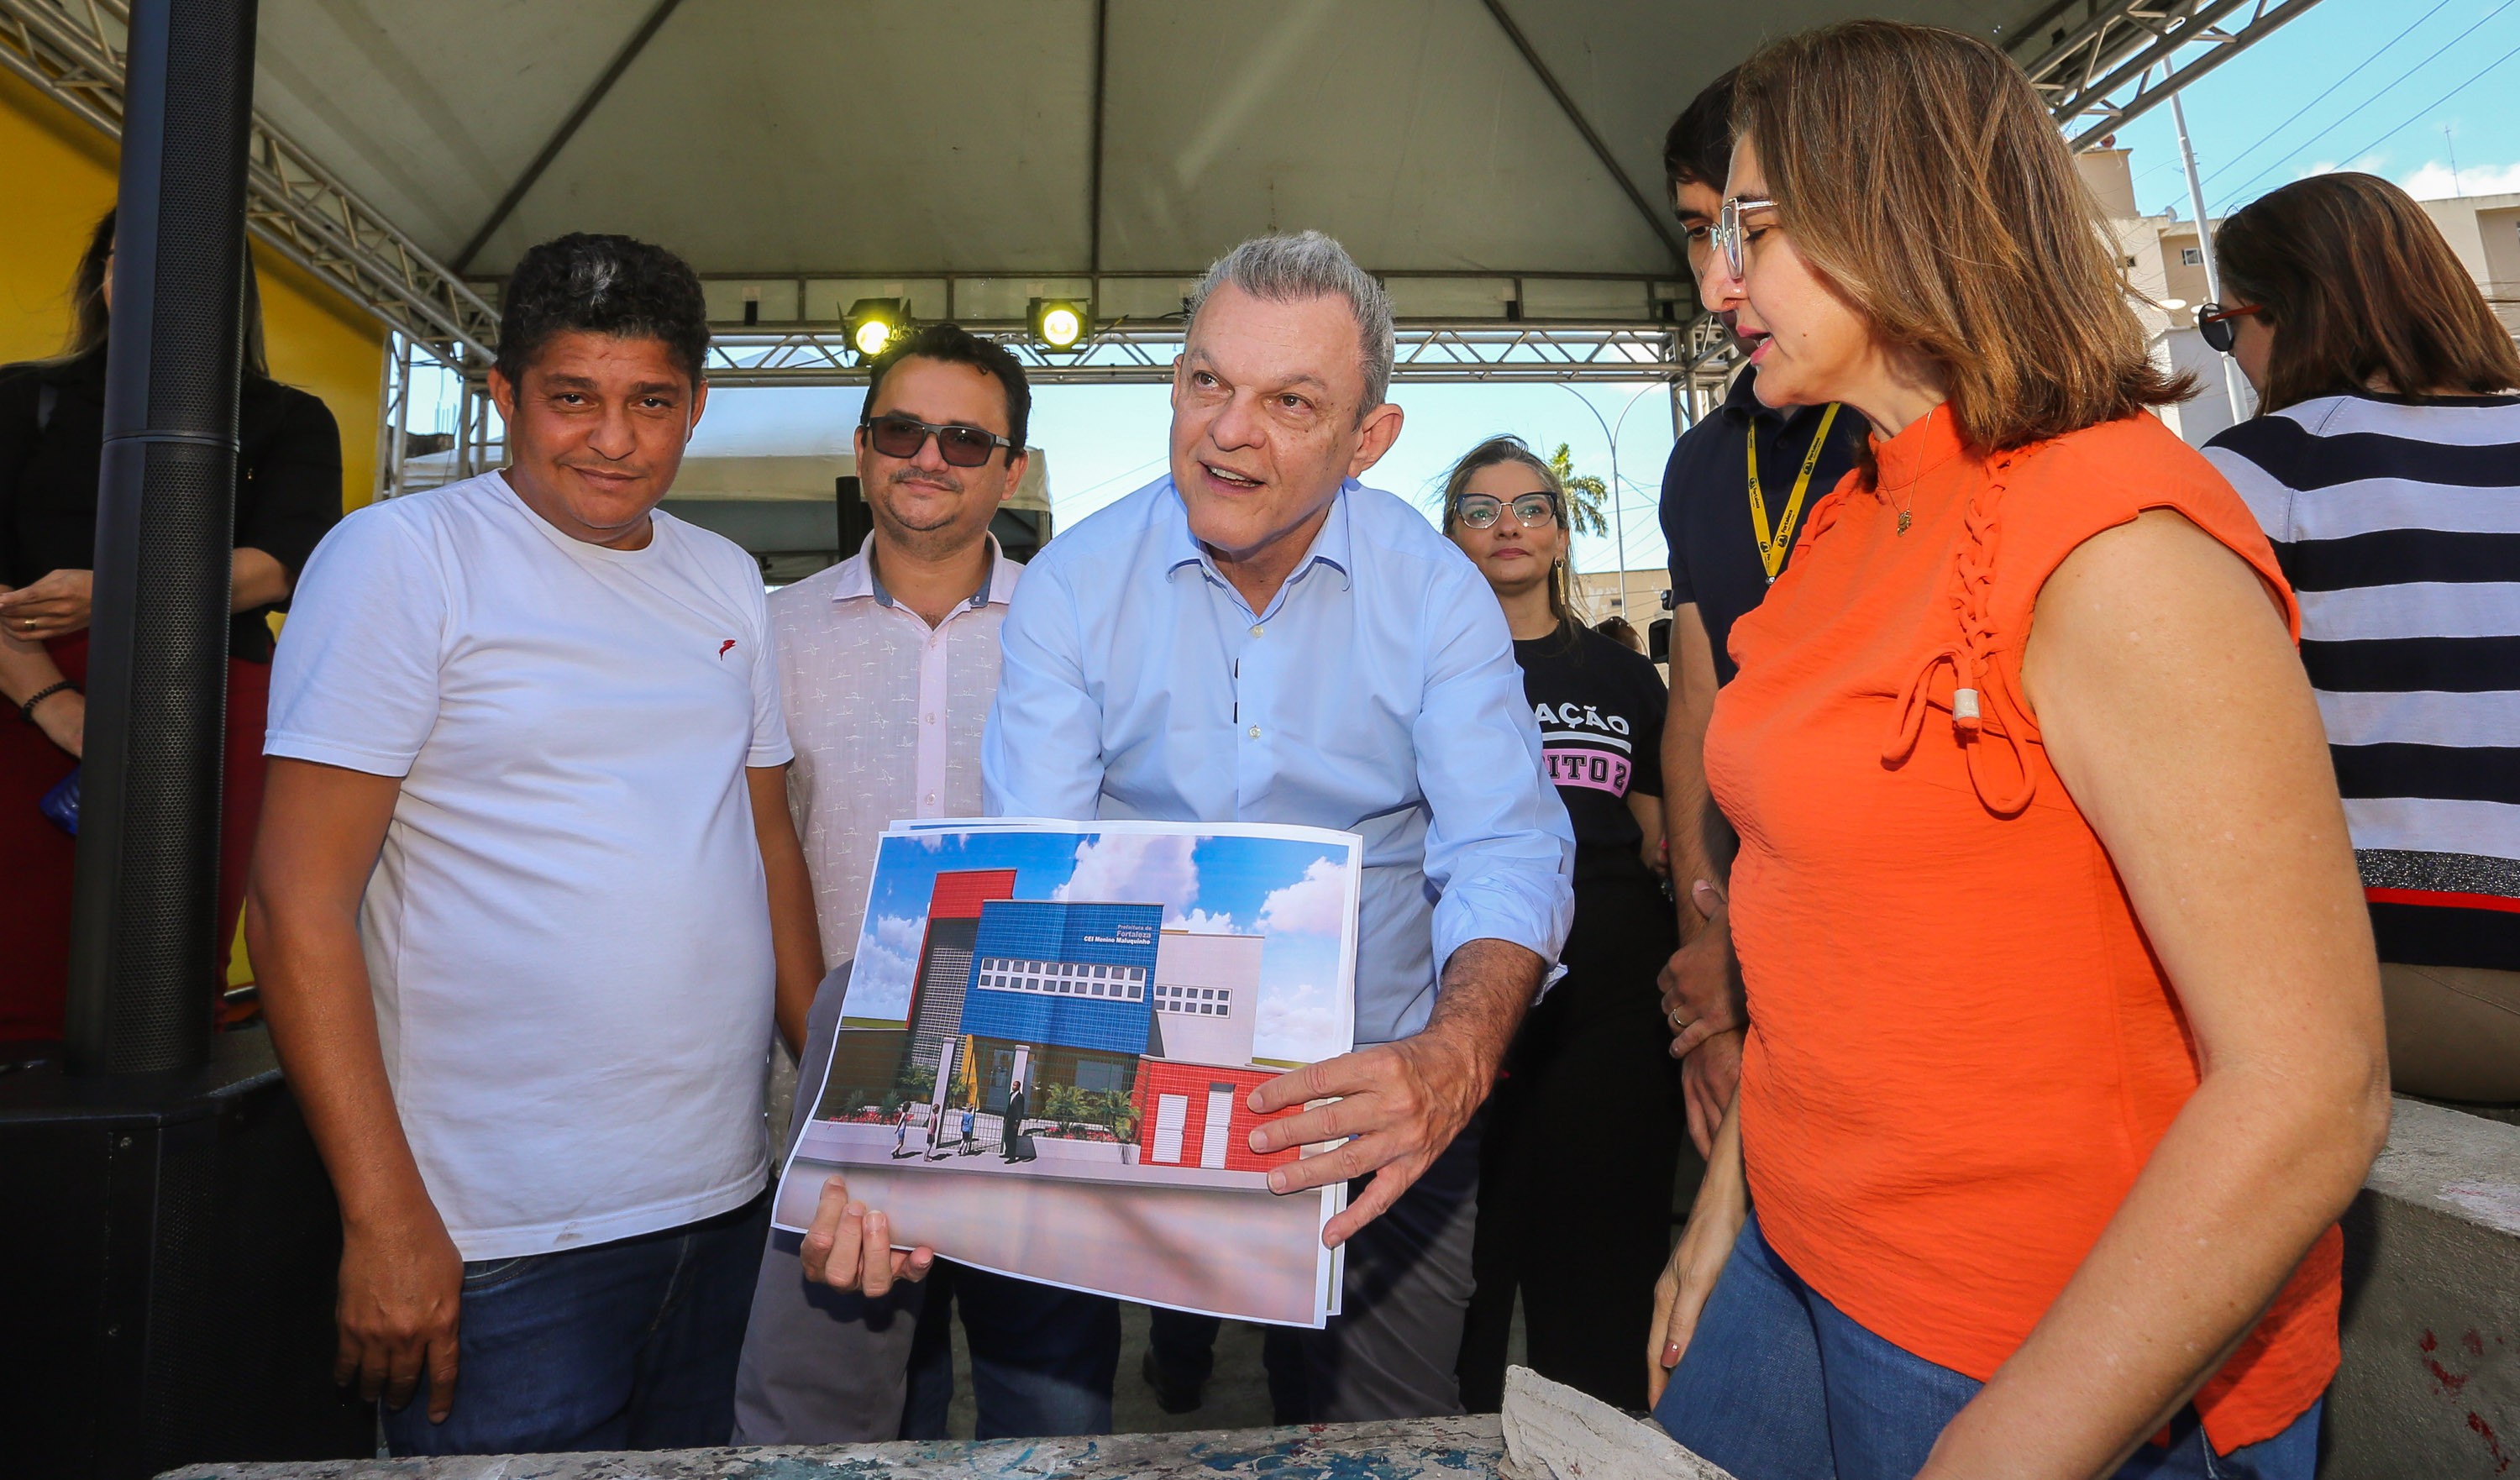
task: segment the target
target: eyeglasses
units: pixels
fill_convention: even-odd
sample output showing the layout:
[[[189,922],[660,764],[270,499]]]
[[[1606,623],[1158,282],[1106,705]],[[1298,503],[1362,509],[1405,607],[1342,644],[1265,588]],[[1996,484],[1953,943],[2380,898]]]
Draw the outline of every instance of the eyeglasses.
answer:
[[[1715,246],[1719,248],[1731,277],[1735,281],[1744,281],[1747,263],[1744,216],[1753,210],[1774,210],[1778,202],[1772,199],[1752,197],[1742,198],[1727,198],[1722,203],[1721,215],[1712,233]]]
[[[996,448],[1015,449],[1013,440],[968,425],[931,425],[901,414],[889,414],[861,422],[875,450],[887,457],[906,460],[919,456],[930,436],[936,439],[941,457],[948,465],[961,468],[977,468],[986,464]]]
[[[2227,306],[2213,302],[2205,302],[2198,306],[2195,322],[2200,335],[2210,348],[2225,354],[2231,353],[2236,340],[2237,325],[2233,321],[2241,317],[2262,314],[2262,305],[2244,305]]]
[[[1686,254],[1692,273],[1703,273],[1712,253],[1714,226],[1699,219],[1693,220],[1683,218],[1682,231]]]
[[[1456,516],[1460,522],[1470,528],[1484,530],[1496,525],[1508,506],[1519,525],[1525,528],[1545,527],[1556,521],[1555,497],[1544,491],[1535,491],[1505,500],[1486,495],[1472,495],[1462,498],[1456,506]]]

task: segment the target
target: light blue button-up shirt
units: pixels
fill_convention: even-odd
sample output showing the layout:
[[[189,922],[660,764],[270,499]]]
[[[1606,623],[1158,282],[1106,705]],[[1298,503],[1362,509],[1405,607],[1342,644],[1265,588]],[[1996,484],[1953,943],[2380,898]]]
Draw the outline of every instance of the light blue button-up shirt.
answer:
[[[1029,564],[1004,623],[1002,677],[982,746],[985,805],[995,816],[1298,824],[1356,831],[1366,839],[1355,1022],[1360,1045],[1414,1034],[1431,1014],[1441,963],[1472,939],[1500,938],[1555,962],[1571,920],[1572,826],[1543,768],[1540,740],[1499,604],[1474,566],[1418,513],[1391,494],[1347,482],[1308,554],[1262,611],[1254,612],[1192,538],[1183,502],[1167,475],[1062,533]]]

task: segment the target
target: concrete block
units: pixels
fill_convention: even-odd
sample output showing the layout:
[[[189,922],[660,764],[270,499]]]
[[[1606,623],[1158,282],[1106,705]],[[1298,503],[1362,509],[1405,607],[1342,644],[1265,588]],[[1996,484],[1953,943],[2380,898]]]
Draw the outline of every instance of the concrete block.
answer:
[[[2464,1480],[2520,1474],[2520,1128],[2402,1098],[2395,1100],[2389,1143],[2346,1219],[2343,1361],[2326,1409],[2322,1480]]]
[[[1499,1471],[1509,1480],[1732,1480],[1726,1472],[1670,1438],[1655,1422],[1634,1417],[1576,1389],[1543,1377],[1525,1367],[1510,1367],[1507,1372],[1502,1419],[1508,1461]]]

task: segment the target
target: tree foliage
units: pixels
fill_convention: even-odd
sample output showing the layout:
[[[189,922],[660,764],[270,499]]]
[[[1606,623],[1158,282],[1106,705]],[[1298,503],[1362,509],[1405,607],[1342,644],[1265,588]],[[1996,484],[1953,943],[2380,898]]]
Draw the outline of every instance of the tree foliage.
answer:
[[[1608,514],[1609,492],[1605,481],[1598,475],[1576,473],[1573,470],[1570,445],[1562,441],[1549,457],[1549,466],[1564,490],[1565,516],[1570,532],[1600,535],[1609,532]]]

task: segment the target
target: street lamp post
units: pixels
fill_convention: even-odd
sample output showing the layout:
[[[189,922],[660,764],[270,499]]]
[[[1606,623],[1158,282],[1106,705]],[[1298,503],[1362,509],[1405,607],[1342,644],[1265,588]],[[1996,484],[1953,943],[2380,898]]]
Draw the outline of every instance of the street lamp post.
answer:
[[[1630,398],[1615,421],[1605,420],[1588,398],[1572,385],[1557,381],[1557,385],[1575,397],[1600,426],[1608,445],[1612,467],[1611,490],[1613,530],[1620,576],[1618,584],[1620,614],[1624,616],[1628,564],[1625,552],[1625,530],[1623,513],[1623,485],[1619,471],[1618,430],[1623,427],[1625,419],[1643,395],[1657,388],[1654,384],[1644,385]],[[1572,561],[1571,523],[1569,529],[1569,561]]]

